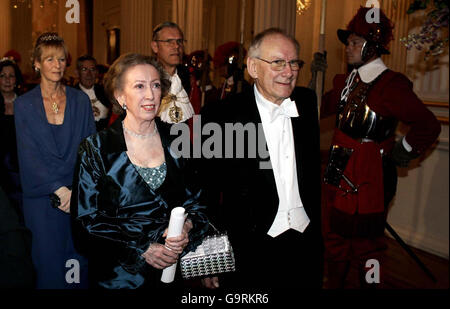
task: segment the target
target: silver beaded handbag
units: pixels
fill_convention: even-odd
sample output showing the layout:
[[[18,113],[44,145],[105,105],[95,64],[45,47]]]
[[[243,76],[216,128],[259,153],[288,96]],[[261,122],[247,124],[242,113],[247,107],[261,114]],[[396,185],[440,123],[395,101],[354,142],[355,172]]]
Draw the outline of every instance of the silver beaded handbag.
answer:
[[[215,234],[210,236],[205,237],[201,244],[197,247],[195,251],[191,251],[180,259],[180,264],[182,276],[185,279],[189,279],[195,277],[203,276],[235,271],[235,260],[233,250],[226,233],[221,233],[210,223],[215,231]]]

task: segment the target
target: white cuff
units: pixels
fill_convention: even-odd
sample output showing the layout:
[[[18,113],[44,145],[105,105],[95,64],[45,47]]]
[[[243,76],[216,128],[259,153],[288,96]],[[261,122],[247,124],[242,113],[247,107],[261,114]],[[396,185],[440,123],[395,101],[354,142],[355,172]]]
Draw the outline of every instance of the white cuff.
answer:
[[[405,137],[403,137],[402,142],[402,144],[407,151],[410,152],[412,151],[412,147],[408,144]]]

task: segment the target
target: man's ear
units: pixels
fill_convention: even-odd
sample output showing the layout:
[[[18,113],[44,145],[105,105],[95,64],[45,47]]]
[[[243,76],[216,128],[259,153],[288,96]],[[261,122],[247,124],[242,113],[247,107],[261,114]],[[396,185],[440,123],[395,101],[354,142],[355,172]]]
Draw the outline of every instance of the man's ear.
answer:
[[[153,51],[153,53],[157,54],[158,52],[158,45],[156,41],[152,41],[151,43],[151,47]]]
[[[253,79],[257,79],[257,63],[255,58],[248,57],[247,60],[247,70],[249,74]]]

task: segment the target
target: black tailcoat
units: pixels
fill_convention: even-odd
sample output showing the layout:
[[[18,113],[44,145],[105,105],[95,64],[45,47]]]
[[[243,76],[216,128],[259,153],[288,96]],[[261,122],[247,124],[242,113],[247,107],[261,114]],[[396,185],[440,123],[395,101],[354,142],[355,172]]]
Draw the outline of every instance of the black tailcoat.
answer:
[[[260,152],[253,156],[247,146],[244,158],[220,158],[203,160],[204,185],[208,190],[210,200],[212,221],[216,221],[229,233],[235,253],[238,270],[234,276],[233,285],[256,285],[276,287],[287,280],[302,280],[297,285],[320,287],[322,280],[323,256],[323,243],[321,231],[321,180],[319,128],[316,97],[314,92],[307,88],[296,87],[291,96],[297,106],[299,117],[291,118],[292,124],[299,191],[304,208],[310,220],[310,224],[303,233],[290,230],[275,238],[267,235],[278,210],[279,200],[274,175],[272,169],[261,169],[259,164],[271,158],[263,158]],[[208,109],[202,115],[202,124],[209,122],[221,123],[223,136],[225,133],[224,124],[253,124],[257,126],[261,121],[252,86],[251,90],[232,96]],[[310,282],[304,282],[302,278],[294,278],[299,275]],[[249,139],[246,139],[244,144],[248,145]]]

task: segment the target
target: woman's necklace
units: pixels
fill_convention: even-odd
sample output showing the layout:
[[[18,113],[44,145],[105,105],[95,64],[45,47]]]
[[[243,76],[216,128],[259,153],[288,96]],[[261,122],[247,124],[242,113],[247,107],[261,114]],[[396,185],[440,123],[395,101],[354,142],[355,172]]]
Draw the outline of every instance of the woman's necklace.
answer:
[[[158,132],[156,124],[155,125],[153,132],[146,134],[139,134],[132,131],[126,128],[123,121],[122,120],[122,125],[123,129],[126,133],[130,135],[138,138],[143,139],[149,138],[153,136]]]
[[[12,98],[8,98],[5,96],[4,95],[5,115],[13,115],[14,113],[14,102],[17,97],[18,96],[14,93],[14,94]]]
[[[58,114],[59,110],[59,107],[56,101],[54,100],[52,101],[52,105],[51,107],[54,113],[57,114]]]
[[[4,102],[7,103],[13,103],[17,97],[17,95],[15,92],[11,98],[7,98],[4,94],[3,96],[4,98]]]
[[[57,97],[58,89],[55,93],[49,96],[45,96],[51,101],[51,110],[55,113],[53,114],[58,114],[59,110],[59,104],[57,102],[56,95]]]

